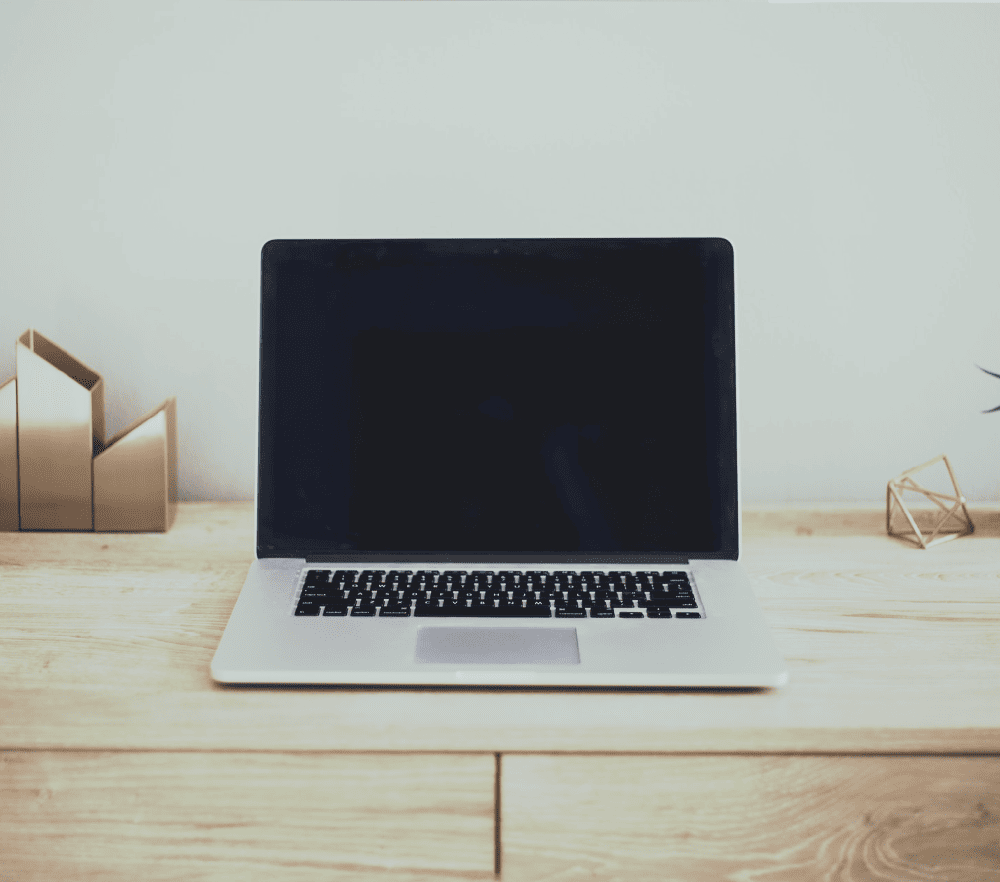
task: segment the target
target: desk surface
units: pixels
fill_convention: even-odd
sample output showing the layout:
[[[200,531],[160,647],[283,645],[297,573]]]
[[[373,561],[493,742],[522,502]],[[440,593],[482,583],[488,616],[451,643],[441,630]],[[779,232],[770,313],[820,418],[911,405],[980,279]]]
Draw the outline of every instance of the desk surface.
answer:
[[[0,743],[7,749],[276,750],[539,753],[579,752],[658,753],[998,753],[1000,741],[1000,508],[972,507],[976,534],[924,551],[885,536],[882,508],[755,508],[744,513],[744,564],[791,671],[790,685],[775,691],[570,691],[268,687],[223,687],[210,681],[209,664],[253,555],[253,505],[242,503],[182,503],[174,526],[167,535],[0,533]]]

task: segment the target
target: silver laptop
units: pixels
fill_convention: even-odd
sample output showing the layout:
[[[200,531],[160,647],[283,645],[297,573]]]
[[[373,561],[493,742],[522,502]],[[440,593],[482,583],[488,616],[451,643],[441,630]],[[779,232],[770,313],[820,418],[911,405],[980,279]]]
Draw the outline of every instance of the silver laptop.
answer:
[[[227,683],[260,683],[582,687],[775,687],[787,682],[787,671],[740,566],[733,251],[724,239],[479,239],[270,241],[262,250],[259,445],[255,558],[210,667],[215,680]]]

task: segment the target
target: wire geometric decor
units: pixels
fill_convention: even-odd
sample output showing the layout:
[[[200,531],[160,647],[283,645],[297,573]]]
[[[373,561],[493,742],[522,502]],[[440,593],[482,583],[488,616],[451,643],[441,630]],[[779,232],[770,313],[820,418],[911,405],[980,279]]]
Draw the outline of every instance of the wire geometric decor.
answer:
[[[941,455],[923,464],[907,470],[888,482],[886,526],[888,535],[903,539],[925,549],[949,540],[973,533],[974,527],[966,506],[966,500],[959,488],[954,473],[945,455]],[[954,490],[953,494],[930,490],[918,484],[912,475],[943,461]],[[929,511],[912,509],[904,502],[903,493],[911,491],[921,495],[936,506]]]

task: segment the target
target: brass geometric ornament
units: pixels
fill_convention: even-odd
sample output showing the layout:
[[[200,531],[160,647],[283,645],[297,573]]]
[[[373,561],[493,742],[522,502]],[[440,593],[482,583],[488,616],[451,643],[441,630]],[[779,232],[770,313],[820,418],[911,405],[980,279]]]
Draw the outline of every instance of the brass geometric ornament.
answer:
[[[966,507],[966,500],[959,488],[953,471],[945,455],[941,455],[925,463],[907,470],[887,483],[887,499],[886,527],[888,535],[903,539],[925,549],[949,540],[972,533],[975,529]],[[948,493],[931,490],[918,483],[912,476],[942,461],[954,492]],[[909,505],[903,498],[906,492],[918,494]]]

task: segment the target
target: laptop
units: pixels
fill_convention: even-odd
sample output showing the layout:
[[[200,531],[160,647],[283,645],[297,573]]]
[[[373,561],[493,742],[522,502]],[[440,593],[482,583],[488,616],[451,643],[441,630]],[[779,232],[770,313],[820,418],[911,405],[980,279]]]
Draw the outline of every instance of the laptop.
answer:
[[[262,248],[259,422],[255,557],[210,667],[214,680],[225,683],[364,684],[415,686],[650,687],[775,687],[786,683],[788,673],[740,565],[733,249],[720,238],[275,240]]]

